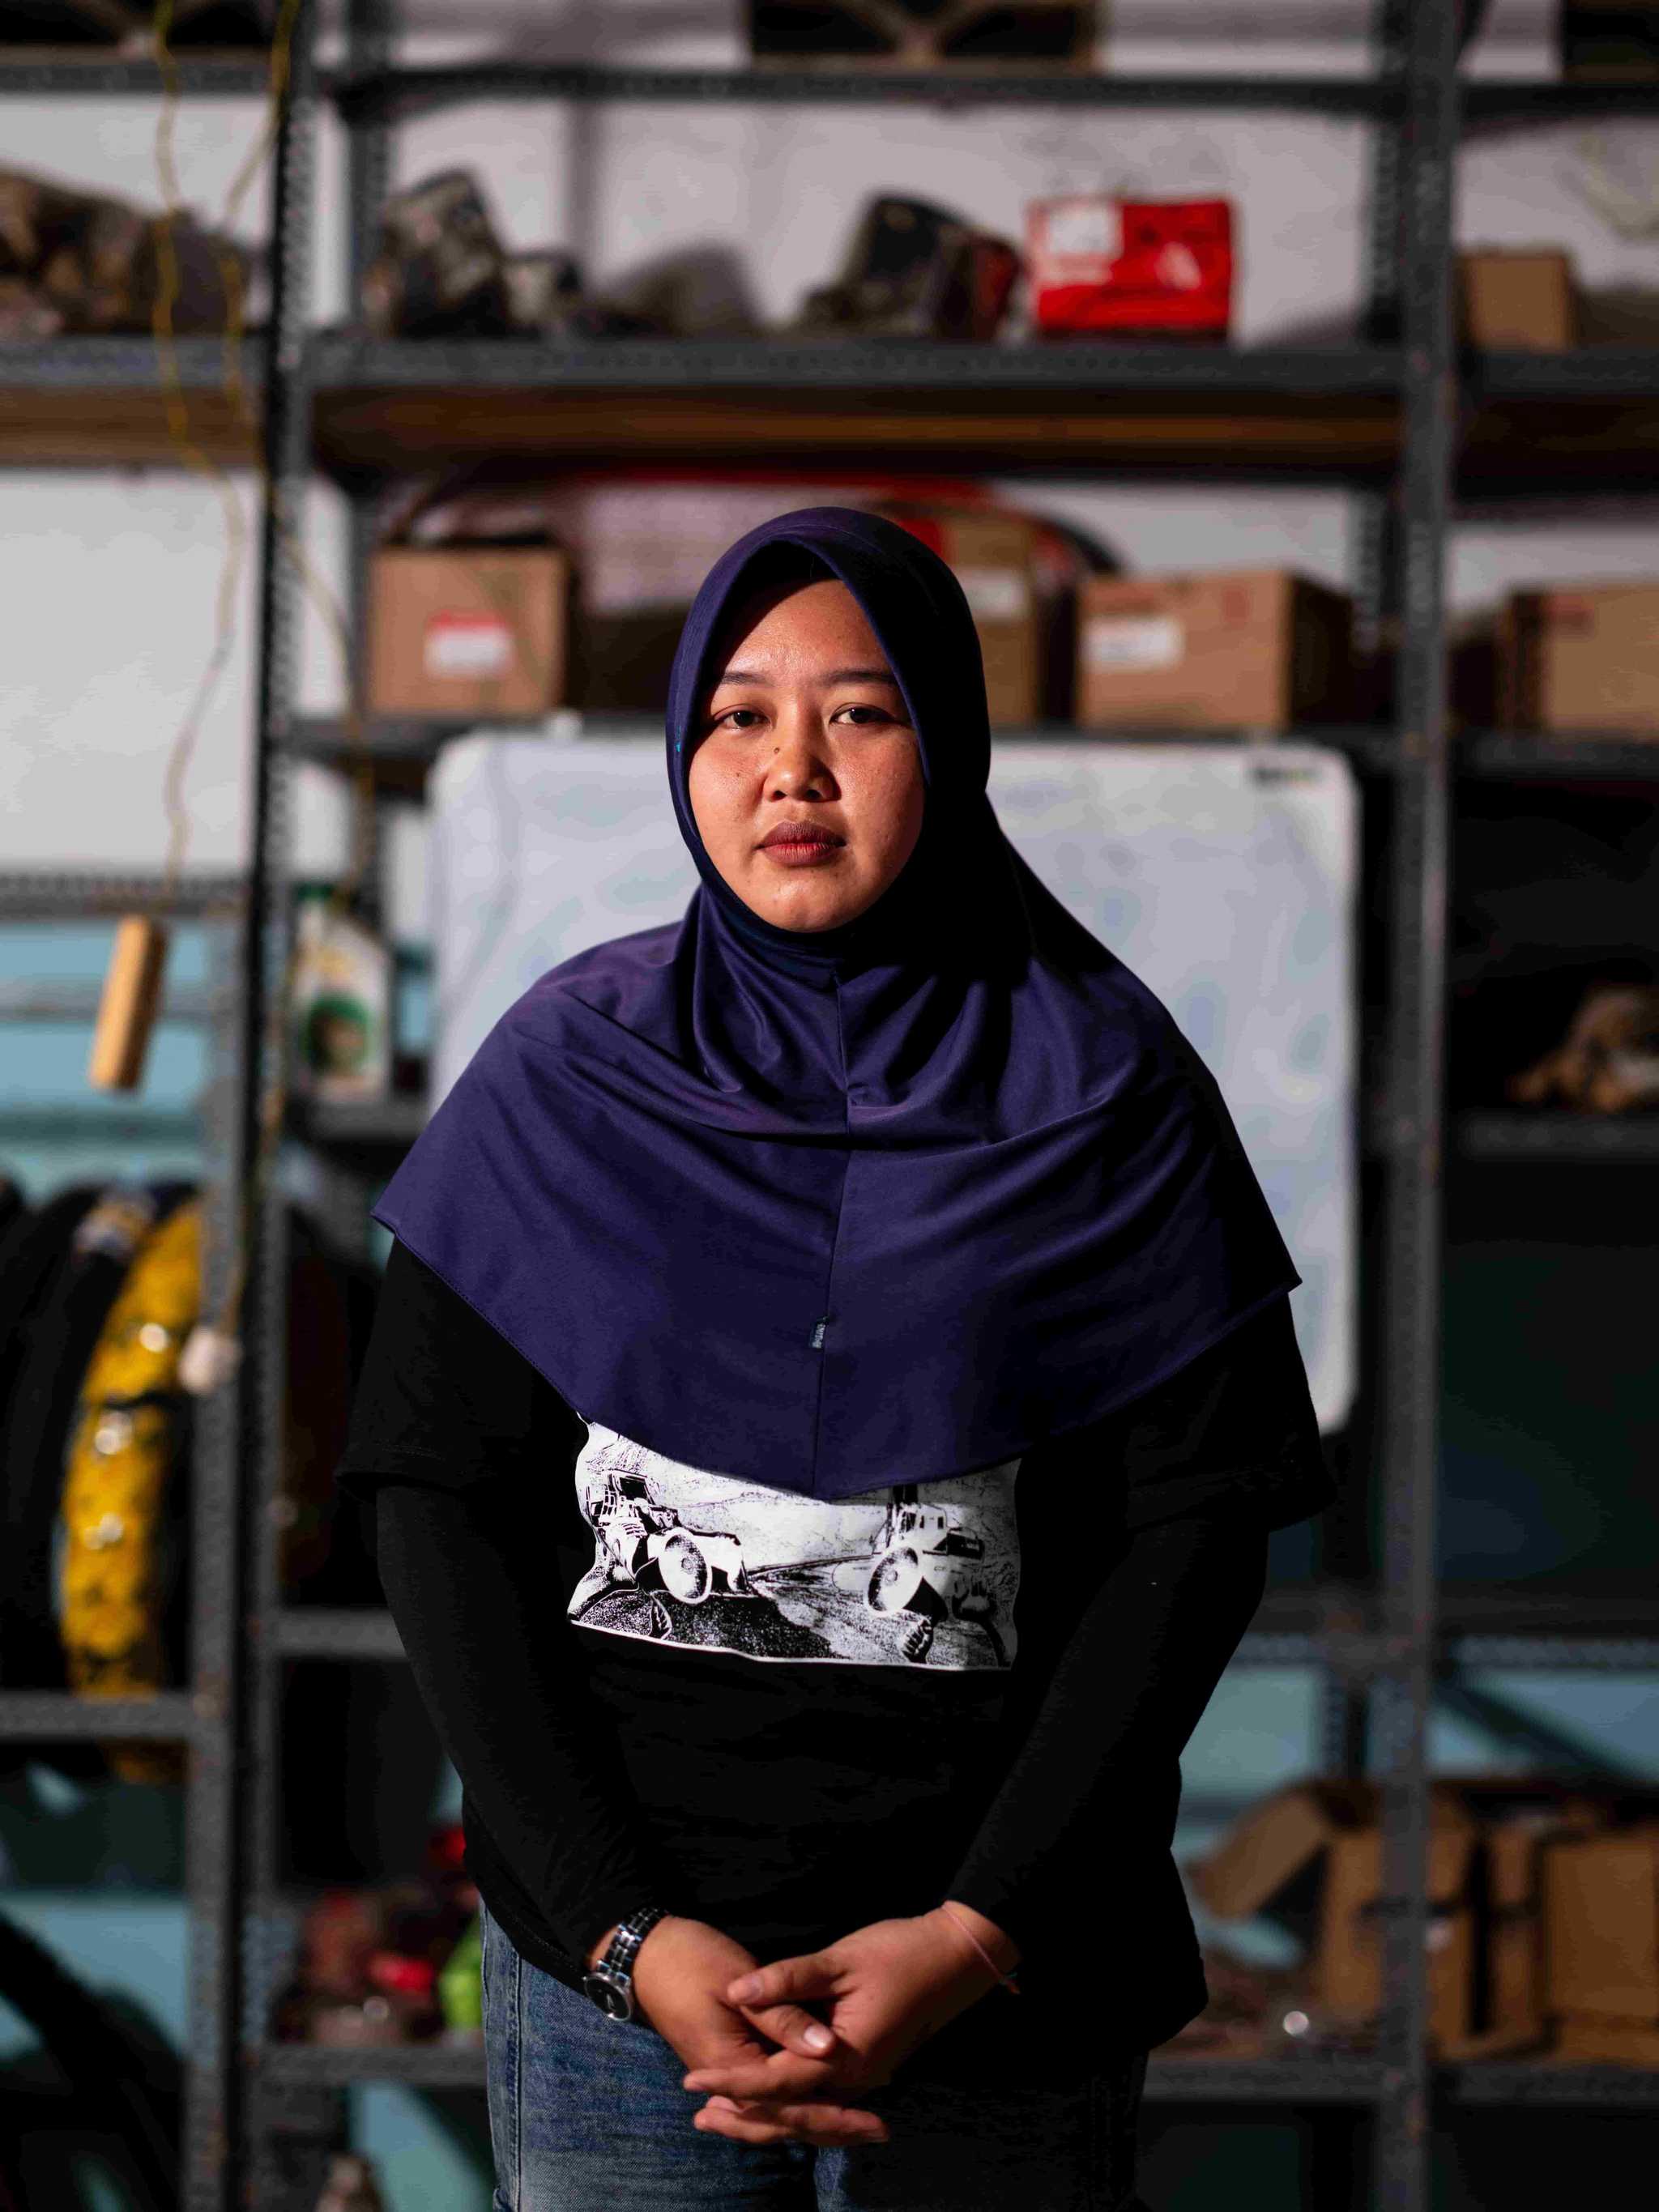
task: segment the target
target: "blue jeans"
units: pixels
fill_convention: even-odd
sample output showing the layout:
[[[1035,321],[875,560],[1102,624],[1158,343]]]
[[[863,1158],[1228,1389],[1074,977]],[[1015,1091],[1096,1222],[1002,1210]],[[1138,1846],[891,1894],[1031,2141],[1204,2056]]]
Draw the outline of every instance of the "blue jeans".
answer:
[[[680,2087],[684,2063],[667,2043],[641,2024],[610,2022],[583,1996],[522,1959],[486,1910],[483,1915],[483,1996],[489,2118],[497,2180],[495,2212],[1138,2212],[1133,2192],[1136,2126],[1145,2059],[1115,2063],[1075,2087],[1003,2091],[898,2077],[860,2100],[888,2121],[889,2142],[830,2149],[802,2143],[750,2144],[694,2129],[691,2115],[703,2100]]]

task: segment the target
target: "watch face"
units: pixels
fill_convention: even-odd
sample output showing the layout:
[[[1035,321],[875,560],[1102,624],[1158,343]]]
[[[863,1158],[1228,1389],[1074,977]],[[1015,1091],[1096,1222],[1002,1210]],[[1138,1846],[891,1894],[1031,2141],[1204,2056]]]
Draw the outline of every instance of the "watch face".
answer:
[[[592,2002],[611,2019],[621,2021],[632,2017],[631,1990],[625,1980],[600,1968],[589,1972],[584,1978],[584,1990]]]

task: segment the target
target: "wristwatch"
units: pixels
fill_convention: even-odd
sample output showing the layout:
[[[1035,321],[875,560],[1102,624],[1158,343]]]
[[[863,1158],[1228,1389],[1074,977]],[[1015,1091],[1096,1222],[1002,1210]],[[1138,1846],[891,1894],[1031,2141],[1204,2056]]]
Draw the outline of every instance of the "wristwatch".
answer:
[[[646,1935],[666,1914],[667,1907],[647,1906],[638,1910],[620,1923],[611,1943],[599,1962],[584,1975],[584,1992],[607,2018],[618,2021],[634,2019],[636,2009],[632,1972],[634,1961]]]

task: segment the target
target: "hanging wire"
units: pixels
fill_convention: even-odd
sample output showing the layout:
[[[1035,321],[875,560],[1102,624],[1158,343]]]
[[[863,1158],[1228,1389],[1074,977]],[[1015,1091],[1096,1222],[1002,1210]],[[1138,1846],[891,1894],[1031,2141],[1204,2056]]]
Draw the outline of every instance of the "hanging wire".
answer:
[[[173,321],[181,288],[174,228],[185,211],[175,151],[182,86],[170,43],[176,0],[159,0],[154,33],[155,58],[163,84],[155,150],[162,205],[155,232],[158,279],[152,324],[170,437],[191,469],[214,486],[225,518],[226,545],[216,598],[214,633],[208,657],[171,746],[163,779],[163,803],[169,831],[161,895],[164,904],[176,892],[188,851],[191,826],[185,786],[204,722],[234,648],[237,605],[252,538],[248,520],[234,480],[192,434]],[[258,412],[243,369],[246,287],[242,258],[233,244],[233,228],[276,141],[290,85],[293,40],[303,0],[283,0],[273,27],[264,113],[259,131],[233,179],[219,223],[217,258],[225,302],[221,396],[252,445],[256,483],[270,507],[280,550],[333,639],[345,681],[345,753],[351,761],[357,801],[347,866],[331,894],[331,915],[349,913],[367,872],[372,846],[373,766],[349,625],[340,603],[311,560],[263,456]],[[268,1073],[260,1102],[253,1158],[242,1197],[226,1291],[198,1352],[196,1388],[211,1389],[229,1370],[246,1289],[254,1229],[270,1183],[286,1116],[288,1012],[298,966],[298,946],[291,945],[271,1004],[265,1050]]]

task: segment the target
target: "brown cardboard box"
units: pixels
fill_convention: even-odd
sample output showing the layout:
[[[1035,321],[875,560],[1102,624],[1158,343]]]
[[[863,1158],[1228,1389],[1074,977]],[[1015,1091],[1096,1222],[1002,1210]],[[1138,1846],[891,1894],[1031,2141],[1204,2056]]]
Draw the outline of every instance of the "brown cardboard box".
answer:
[[[990,721],[994,726],[1028,726],[1042,720],[1045,710],[1045,616],[1034,567],[1036,526],[1013,512],[890,504],[879,510],[898,521],[942,557],[957,576],[973,616],[981,646]]]
[[[1626,2022],[1594,2015],[1565,2014],[1557,2020],[1552,2055],[1592,2063],[1611,2063],[1659,2067],[1659,2027],[1642,2022]]]
[[[1659,2030],[1659,1823],[1611,1831],[1563,1844],[1549,1852],[1545,1877],[1548,2002],[1553,2013]]]
[[[1352,681],[1352,604],[1348,598],[1285,571],[1263,570],[1165,577],[1089,579],[1079,597],[1077,719],[1084,726],[1285,731],[1307,722],[1340,719],[1350,711]]]
[[[1376,1793],[1370,1784],[1328,1782],[1303,1784],[1275,1794],[1251,1810],[1194,1873],[1194,1888],[1209,1910],[1225,1918],[1246,1917],[1260,1909],[1316,1858],[1322,1869],[1310,1994],[1333,2017],[1350,2024],[1374,2019],[1382,2000],[1381,1935],[1376,1908],[1382,1884],[1382,1841],[1376,1826]],[[1474,1937],[1468,1877],[1476,1840],[1474,1826],[1455,1802],[1436,1800],[1430,1844],[1430,1893],[1435,1905],[1429,1929],[1431,2027],[1438,2042],[1452,2042],[1469,2035],[1474,2021]]]
[[[1508,728],[1572,733],[1615,732],[1638,738],[1659,739],[1659,582],[1558,586],[1512,593],[1499,618],[1498,646],[1498,706],[1500,720]]]
[[[1485,1835],[1487,2019],[1493,2027],[1514,2035],[1522,2044],[1541,2040],[1546,2032],[1547,2007],[1541,1885],[1551,1845],[1560,1837],[1574,1832],[1572,1813],[1559,1814],[1523,1814],[1491,1826]]]
[[[1431,2031],[1443,2057],[1465,2057],[1526,2047],[1542,2041],[1545,2031],[1540,1875],[1555,1838],[1583,1832],[1599,1815],[1582,1797],[1551,1784],[1503,1778],[1449,1781],[1437,1786],[1431,1800],[1428,1872],[1431,1912],[1426,1934]],[[1382,2002],[1382,1943],[1376,1906],[1382,1870],[1377,1792],[1369,1783],[1323,1781],[1295,1785],[1253,1807],[1193,1873],[1194,1890],[1208,1909],[1224,1919],[1248,1917],[1272,1903],[1299,1875],[1316,1866],[1319,1878],[1310,1960],[1310,1995],[1334,2020],[1357,2024],[1374,2019]]]
[[[538,717],[565,701],[570,565],[566,553],[550,547],[501,549],[458,546],[384,548],[374,556],[371,576],[368,704],[371,713],[391,715],[500,719]]]
[[[1534,249],[1482,249],[1459,253],[1458,266],[1462,333],[1468,343],[1486,349],[1558,351],[1571,349],[1578,342],[1577,307],[1571,258],[1560,250],[1542,247]]]

